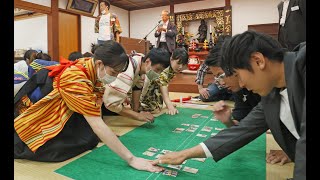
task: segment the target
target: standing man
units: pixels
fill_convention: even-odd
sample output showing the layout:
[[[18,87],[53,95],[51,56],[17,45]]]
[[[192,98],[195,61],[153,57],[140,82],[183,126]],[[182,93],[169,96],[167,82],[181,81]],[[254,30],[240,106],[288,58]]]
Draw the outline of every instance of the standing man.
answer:
[[[95,33],[99,33],[98,38],[98,44],[101,44],[108,40],[114,40],[119,43],[120,39],[120,33],[122,33],[122,31],[119,20],[115,13],[111,13],[109,12],[110,8],[110,2],[107,0],[100,0],[100,5],[99,3],[101,14],[96,18],[95,25]]]
[[[278,6],[279,18],[279,25],[278,40],[282,46],[282,47],[286,48],[290,51],[291,51],[300,43],[306,41],[306,0],[281,0],[281,1]]]
[[[171,55],[172,53],[175,48],[176,37],[177,33],[177,29],[175,24],[169,21],[169,13],[167,10],[163,10],[161,15],[162,19],[162,24],[159,25],[158,28],[155,33],[155,37],[157,38],[157,47],[166,49]]]

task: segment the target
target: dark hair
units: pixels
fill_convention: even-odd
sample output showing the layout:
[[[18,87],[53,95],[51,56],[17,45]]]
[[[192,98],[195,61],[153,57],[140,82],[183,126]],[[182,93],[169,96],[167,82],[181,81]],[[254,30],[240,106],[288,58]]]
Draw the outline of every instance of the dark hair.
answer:
[[[182,64],[184,65],[188,64],[188,62],[189,56],[187,51],[183,48],[178,48],[174,50],[172,54],[171,59],[177,60],[178,58],[179,60],[178,64]]]
[[[31,60],[31,59],[34,60],[31,58],[35,58],[35,57],[38,52],[35,50],[27,50],[25,53],[23,58],[25,59],[23,60],[28,60],[26,59]]]
[[[103,2],[104,2],[105,5],[108,6],[108,10],[109,10],[111,5],[109,1],[107,0],[100,0],[100,3],[99,4]]]
[[[83,57],[82,53],[77,51],[73,51],[75,52],[70,53],[68,57],[68,60],[73,61],[77,60],[78,59]]]
[[[259,52],[269,59],[269,60],[274,61],[282,62],[283,60],[285,49],[282,49],[280,44],[277,40],[270,36],[265,34],[249,30],[241,34],[236,35],[228,42],[224,43],[222,50],[222,57],[221,66],[225,73],[229,75],[233,74],[234,69],[246,69],[253,72],[250,62],[250,58],[251,54],[255,52]]]
[[[104,63],[103,64],[112,68],[119,72],[123,72],[126,71],[127,68],[129,63],[129,59],[124,48],[118,43],[117,42],[112,40],[108,40],[101,44],[97,46],[97,47],[94,54],[94,59],[96,60],[100,60]]]
[[[204,63],[208,66],[220,67],[221,59],[221,48],[224,42],[231,39],[231,36],[227,35],[220,35],[218,38],[216,45],[210,50],[208,55]]]
[[[98,46],[98,44],[91,43],[91,52],[93,55]]]
[[[162,48],[152,48],[149,53],[143,58],[143,62],[144,62],[149,58],[150,58],[151,64],[152,66],[157,64],[161,64],[162,66],[166,68],[167,67],[170,65],[170,53],[166,50]]]
[[[83,54],[83,57],[94,57],[94,55],[92,53],[88,52],[87,52]]]
[[[47,60],[47,61],[51,61],[51,56],[45,53],[41,53],[43,52],[39,53],[36,55],[36,59]]]

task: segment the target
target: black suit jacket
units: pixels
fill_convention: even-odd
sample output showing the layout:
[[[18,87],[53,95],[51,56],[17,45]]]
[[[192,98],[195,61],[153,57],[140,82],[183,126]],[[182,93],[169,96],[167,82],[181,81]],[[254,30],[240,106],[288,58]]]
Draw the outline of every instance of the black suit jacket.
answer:
[[[281,98],[279,93],[280,89],[275,88],[266,96],[261,98],[261,102],[243,119],[241,120],[239,124],[226,129],[222,131],[215,136],[205,141],[204,143],[210,151],[215,161],[218,161],[233,152],[247,144],[261,135],[267,130],[270,129],[276,141],[289,157],[293,161],[295,162],[294,179],[298,180],[302,179],[306,179],[306,47],[304,42],[297,47],[298,52],[287,52],[284,58],[285,76],[287,92],[292,115],[297,131],[300,137],[298,141],[296,139],[285,126],[280,119],[280,102]]]
[[[306,41],[306,0],[290,0],[288,7],[288,10],[287,10],[285,23],[283,27],[280,24],[280,20],[282,16],[283,4],[282,0],[278,5],[279,19],[279,24],[278,39],[281,44],[284,48],[288,48],[291,52],[299,43]],[[300,8],[298,10],[294,10],[298,8],[296,7]]]
[[[168,48],[171,54],[175,48],[176,40],[177,30],[176,25],[168,20],[169,21],[168,23],[167,30],[165,38],[166,38],[166,43]],[[160,40],[161,36],[161,32],[156,31],[155,34],[156,39],[157,37],[157,47],[159,47]],[[162,23],[161,25],[163,25]]]

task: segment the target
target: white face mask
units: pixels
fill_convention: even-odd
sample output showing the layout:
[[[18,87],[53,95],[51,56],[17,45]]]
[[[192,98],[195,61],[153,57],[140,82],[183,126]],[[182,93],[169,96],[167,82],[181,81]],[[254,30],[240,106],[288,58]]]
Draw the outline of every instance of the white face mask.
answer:
[[[104,66],[104,70],[105,74],[104,77],[101,78],[99,74],[100,70],[97,70],[98,79],[101,81],[104,86],[107,84],[109,84],[116,80],[118,78],[113,76],[112,76],[106,73],[105,67]]]
[[[146,73],[146,75],[150,81],[151,81],[159,77],[159,74],[154,71],[151,69]]]
[[[104,10],[100,13],[105,14],[106,12],[106,10]]]

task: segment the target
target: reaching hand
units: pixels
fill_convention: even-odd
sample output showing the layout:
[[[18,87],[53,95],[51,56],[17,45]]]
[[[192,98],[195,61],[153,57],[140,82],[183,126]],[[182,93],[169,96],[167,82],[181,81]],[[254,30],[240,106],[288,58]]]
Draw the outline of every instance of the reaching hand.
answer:
[[[215,113],[215,118],[219,120],[223,123],[226,124],[232,123],[234,122],[230,122],[231,113],[231,109],[227,104],[226,105],[224,101],[220,101],[215,104],[214,103],[213,109],[214,115]]]
[[[181,152],[172,152],[165,154],[166,155],[160,157],[160,158],[153,161],[152,163],[153,165],[162,164],[181,165],[179,164],[182,164],[184,162],[185,158]]]
[[[138,170],[140,170],[152,172],[159,172],[164,170],[164,168],[159,166],[153,165],[152,160],[149,160],[137,157],[135,157],[129,162],[128,162],[130,166]]]
[[[276,163],[280,162],[280,165],[283,165],[292,161],[290,159],[283,150],[270,150],[270,152],[267,156],[266,159],[267,163],[275,164]]]
[[[174,115],[179,113],[179,112],[174,106],[172,107],[168,107],[168,112],[167,110],[166,114]]]
[[[199,93],[202,94],[200,95],[206,99],[208,99],[210,95],[209,92],[208,88],[203,88],[199,89]]]
[[[154,116],[149,112],[141,111],[138,116],[137,119],[137,120],[142,121],[149,122],[153,123],[154,121]]]

